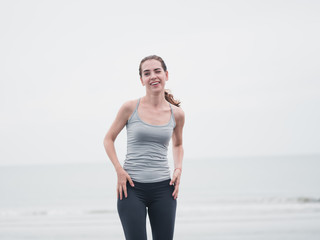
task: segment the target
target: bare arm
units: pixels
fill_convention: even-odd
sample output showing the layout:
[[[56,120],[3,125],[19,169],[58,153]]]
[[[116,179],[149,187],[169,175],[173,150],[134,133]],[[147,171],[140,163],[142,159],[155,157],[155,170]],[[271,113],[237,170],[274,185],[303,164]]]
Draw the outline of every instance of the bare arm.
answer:
[[[121,131],[123,129],[133,110],[132,107],[134,102],[130,101],[123,104],[119,110],[116,118],[105,136],[103,143],[107,154],[112,163],[113,164],[118,176],[117,193],[117,198],[120,194],[120,199],[122,199],[122,190],[124,193],[125,197],[127,197],[126,182],[128,180],[132,187],[134,185],[129,175],[125,172],[120,163],[117,156],[114,144],[116,138]]]
[[[175,189],[172,195],[173,195],[174,199],[178,198],[179,187],[181,174],[183,157],[184,153],[183,144],[183,137],[182,139],[183,132],[183,128],[185,120],[185,116],[183,110],[179,108],[175,116],[176,124],[176,126],[173,132],[172,139],[172,147],[174,163],[175,170],[174,171],[172,179],[170,183],[170,185],[174,183]]]

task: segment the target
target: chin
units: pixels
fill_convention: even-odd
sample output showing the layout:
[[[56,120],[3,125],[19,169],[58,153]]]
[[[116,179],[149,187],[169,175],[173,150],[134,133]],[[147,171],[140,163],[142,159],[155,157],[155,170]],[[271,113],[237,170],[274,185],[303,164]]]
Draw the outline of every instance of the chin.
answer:
[[[159,93],[164,92],[164,89],[163,88],[159,89],[161,88],[157,89],[150,89],[150,92],[154,93],[158,93],[159,91]]]

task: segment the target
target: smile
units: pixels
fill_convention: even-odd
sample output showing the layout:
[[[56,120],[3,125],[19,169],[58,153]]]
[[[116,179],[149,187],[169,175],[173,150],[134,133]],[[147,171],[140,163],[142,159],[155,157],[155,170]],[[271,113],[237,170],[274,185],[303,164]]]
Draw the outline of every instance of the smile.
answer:
[[[161,82],[153,82],[149,84],[153,86],[156,85],[157,85]]]

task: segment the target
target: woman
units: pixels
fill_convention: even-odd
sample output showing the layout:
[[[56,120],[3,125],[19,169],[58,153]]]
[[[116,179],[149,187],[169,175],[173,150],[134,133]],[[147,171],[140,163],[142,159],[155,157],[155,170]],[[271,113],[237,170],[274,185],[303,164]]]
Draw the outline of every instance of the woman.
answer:
[[[146,214],[148,213],[154,240],[169,240],[173,238],[176,208],[176,200],[178,196],[182,165],[183,153],[182,136],[184,121],[184,111],[179,107],[180,102],[176,101],[165,89],[165,85],[168,80],[168,71],[162,58],[154,55],[142,59],[139,68],[140,80],[146,91],[146,95],[138,99],[125,102],[120,109],[104,140],[105,149],[116,170],[118,179],[117,186],[117,208],[126,239],[131,240],[147,240],[146,225]],[[119,164],[114,145],[115,139],[125,125],[127,130],[127,154],[123,167]],[[168,143],[172,137],[174,168],[173,175],[171,180],[167,156]]]

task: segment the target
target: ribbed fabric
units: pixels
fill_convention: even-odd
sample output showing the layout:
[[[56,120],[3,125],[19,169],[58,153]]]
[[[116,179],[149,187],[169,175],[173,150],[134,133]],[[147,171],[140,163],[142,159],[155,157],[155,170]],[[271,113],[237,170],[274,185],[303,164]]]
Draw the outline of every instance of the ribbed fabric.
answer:
[[[163,181],[170,178],[170,172],[168,162],[167,153],[169,142],[172,136],[173,130],[176,124],[170,102],[169,104],[171,109],[171,117],[169,122],[164,125],[153,125],[143,122],[140,118],[137,110],[140,102],[140,98],[133,113],[126,123],[127,135],[127,153],[123,168],[128,172],[133,181],[144,183],[149,183]]]

